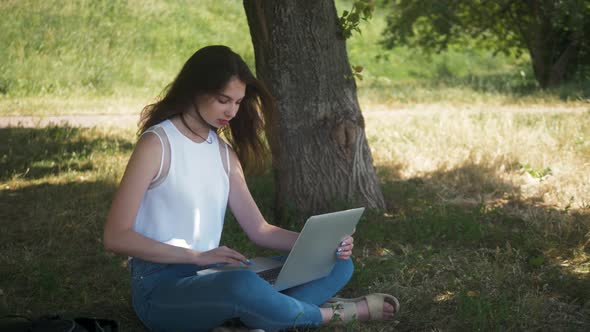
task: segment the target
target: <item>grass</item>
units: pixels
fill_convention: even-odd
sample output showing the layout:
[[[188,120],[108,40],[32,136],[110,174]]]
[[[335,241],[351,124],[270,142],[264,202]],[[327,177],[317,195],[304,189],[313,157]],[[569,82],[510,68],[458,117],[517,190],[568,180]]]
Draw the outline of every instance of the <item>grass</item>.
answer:
[[[0,57],[8,60],[1,66],[0,91],[7,96],[58,96],[67,97],[79,95],[124,97],[134,95],[158,94],[189,56],[197,49],[208,44],[223,43],[235,49],[251,63],[253,59],[251,47],[244,38],[248,36],[246,19],[240,4],[233,1],[202,1],[197,4],[185,0],[167,4],[157,1],[72,1],[64,5],[61,1],[48,1],[26,0],[22,1],[5,1],[0,6],[0,14],[14,18],[0,22],[0,43],[7,46],[0,49]],[[222,15],[225,21],[218,20]]]
[[[355,276],[341,294],[348,297],[376,291],[397,294],[402,304],[402,310],[392,323],[363,324],[362,331],[468,330],[513,330],[586,331],[590,326],[590,171],[590,119],[588,112],[529,112],[442,108],[420,112],[366,112],[367,133],[388,206],[385,211],[367,211],[356,233]],[[117,319],[125,332],[142,329],[132,310],[126,259],[102,251],[101,230],[113,194],[133,145],[135,130],[110,128],[81,129],[66,127],[0,129],[0,138],[7,143],[0,147],[0,202],[3,213],[0,264],[0,313],[16,313],[31,316],[54,312],[69,315],[87,315]],[[291,228],[297,228],[295,220],[274,220],[272,216],[273,179],[269,174],[248,179],[257,203],[270,221]],[[222,242],[250,256],[270,253],[250,244],[230,214],[227,219]],[[343,330],[358,330],[359,326],[353,325]]]
[[[47,115],[57,112],[74,114],[133,113],[157,96],[172,79],[187,58],[200,47],[211,44],[226,44],[241,54],[249,65],[254,69],[254,56],[244,10],[240,1],[201,1],[197,4],[189,1],[99,1],[79,0],[66,3],[55,0],[11,0],[0,3],[0,15],[11,18],[0,23],[0,58],[5,59],[0,65],[0,115]],[[411,49],[401,48],[386,50],[378,45],[385,23],[387,8],[378,7],[372,20],[361,24],[362,35],[356,34],[347,42],[350,64],[363,66],[362,80],[358,80],[359,96],[364,106],[446,102],[458,104],[487,103],[501,104],[544,103],[588,103],[590,95],[587,73],[558,89],[540,91],[534,79],[527,56],[515,59],[466,46],[430,56]],[[337,1],[338,12],[349,9],[351,1]]]

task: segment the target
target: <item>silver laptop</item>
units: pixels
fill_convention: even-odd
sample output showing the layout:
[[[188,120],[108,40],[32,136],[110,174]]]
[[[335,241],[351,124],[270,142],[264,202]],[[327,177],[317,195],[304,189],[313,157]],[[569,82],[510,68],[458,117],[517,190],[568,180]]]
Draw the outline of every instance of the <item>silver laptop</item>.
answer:
[[[244,266],[228,265],[197,271],[197,275],[204,275],[223,271],[243,269],[253,271],[273,285],[274,289],[279,291],[318,279],[329,275],[337,260],[336,252],[339,242],[353,233],[358,222],[364,211],[364,207],[348,210],[313,216],[307,220],[285,262],[267,257],[258,257],[250,260],[255,264]]]

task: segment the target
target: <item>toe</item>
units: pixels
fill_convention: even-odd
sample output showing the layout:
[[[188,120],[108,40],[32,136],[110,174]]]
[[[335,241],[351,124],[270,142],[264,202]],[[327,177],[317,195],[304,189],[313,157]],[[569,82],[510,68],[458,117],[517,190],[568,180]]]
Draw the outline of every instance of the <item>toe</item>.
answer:
[[[387,320],[388,319],[392,318],[394,313],[394,307],[390,303],[384,302],[383,307],[383,319]]]
[[[386,313],[392,313],[396,310],[395,309],[390,303],[384,302],[383,307],[383,312]]]

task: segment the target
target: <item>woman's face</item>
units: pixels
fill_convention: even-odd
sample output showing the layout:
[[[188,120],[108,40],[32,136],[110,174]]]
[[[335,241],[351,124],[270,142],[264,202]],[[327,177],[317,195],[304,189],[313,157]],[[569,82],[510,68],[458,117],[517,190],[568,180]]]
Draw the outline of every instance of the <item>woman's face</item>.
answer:
[[[236,116],[238,110],[241,102],[245,95],[246,85],[234,76],[218,94],[207,95],[197,98],[197,110],[205,122],[209,125],[215,128],[220,128],[228,125],[229,121]]]

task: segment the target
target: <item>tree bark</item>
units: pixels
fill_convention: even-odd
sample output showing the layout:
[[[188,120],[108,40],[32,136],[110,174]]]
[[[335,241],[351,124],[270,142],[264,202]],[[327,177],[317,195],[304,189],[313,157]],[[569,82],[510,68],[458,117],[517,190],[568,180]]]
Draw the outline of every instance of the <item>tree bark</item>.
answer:
[[[560,85],[565,78],[568,67],[576,56],[578,51],[576,43],[578,37],[576,33],[569,33],[565,34],[554,26],[552,22],[555,19],[551,16],[557,11],[551,1],[528,0],[527,3],[533,14],[533,20],[529,29],[532,33],[532,36],[524,36],[532,39],[528,47],[536,80],[543,89],[550,87],[555,87]]]
[[[347,56],[345,41],[339,37],[340,28],[334,2],[322,0],[281,1],[243,0],[255,53],[257,76],[266,83],[277,100],[278,114],[270,140],[275,181],[277,211],[280,215],[292,209],[304,214],[326,212],[338,205],[353,203],[371,208],[384,208],[385,204],[365,135],[364,122],[357,99],[355,82]]]
[[[568,41],[566,49],[560,49],[560,45],[556,45],[562,40],[551,39],[539,32],[533,45],[529,50],[536,80],[538,81],[541,88],[557,87],[562,83],[566,75],[568,67],[577,54],[577,49],[575,41]]]

